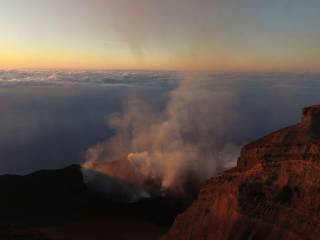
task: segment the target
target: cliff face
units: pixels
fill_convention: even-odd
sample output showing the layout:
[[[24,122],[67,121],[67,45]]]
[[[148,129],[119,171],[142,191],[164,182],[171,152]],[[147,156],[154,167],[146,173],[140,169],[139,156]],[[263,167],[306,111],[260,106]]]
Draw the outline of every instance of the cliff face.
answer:
[[[248,169],[258,163],[267,164],[271,162],[294,160],[320,160],[320,106],[314,106],[303,109],[303,114],[302,121],[298,124],[275,132],[256,141],[245,146],[242,150],[238,163],[238,167],[244,169]]]
[[[320,233],[320,136],[319,132],[320,126],[320,106],[312,106],[303,110],[303,117],[301,123],[278,131],[273,133],[245,146],[242,151],[238,161],[237,167],[209,180],[200,192],[198,198],[187,211],[178,216],[172,228],[164,238],[177,240],[182,239],[213,239],[218,240],[233,239],[319,239]]]

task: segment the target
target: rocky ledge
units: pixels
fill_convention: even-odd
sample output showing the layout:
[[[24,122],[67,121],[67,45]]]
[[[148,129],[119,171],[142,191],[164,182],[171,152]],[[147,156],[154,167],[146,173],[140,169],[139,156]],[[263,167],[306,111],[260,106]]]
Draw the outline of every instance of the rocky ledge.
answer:
[[[245,146],[242,151],[238,161],[237,167],[209,180],[201,190],[197,200],[193,203],[191,207],[177,217],[175,222],[170,231],[162,239],[169,240],[192,239],[199,240],[204,239],[227,240],[244,240],[251,239],[264,240],[285,239],[290,240],[311,239],[319,239],[320,233],[320,121],[320,106],[313,106],[304,109],[301,123],[275,132]]]

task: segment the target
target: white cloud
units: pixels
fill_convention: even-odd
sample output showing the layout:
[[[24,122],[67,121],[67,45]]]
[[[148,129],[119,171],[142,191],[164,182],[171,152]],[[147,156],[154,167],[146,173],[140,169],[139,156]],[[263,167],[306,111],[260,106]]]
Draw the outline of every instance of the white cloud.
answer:
[[[126,71],[63,71],[27,70],[0,70],[0,86],[9,86],[26,85],[30,86],[42,84],[45,85],[111,85],[134,86],[142,86],[146,87],[170,85],[175,78],[175,73],[169,72],[160,72]]]

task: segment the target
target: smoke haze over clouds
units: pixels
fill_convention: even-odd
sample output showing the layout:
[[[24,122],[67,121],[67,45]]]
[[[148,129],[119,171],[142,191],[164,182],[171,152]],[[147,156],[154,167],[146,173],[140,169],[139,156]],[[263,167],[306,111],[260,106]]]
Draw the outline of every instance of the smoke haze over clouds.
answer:
[[[102,71],[77,71],[73,72],[55,71],[35,71],[9,70],[0,72],[0,108],[2,115],[0,122],[0,173],[25,173],[44,168],[56,168],[83,161],[84,152],[89,148],[86,160],[99,163],[122,157],[129,156],[131,162],[144,174],[163,178],[163,186],[169,185],[178,178],[182,180],[184,175],[195,173],[205,178],[226,167],[234,165],[240,146],[269,132],[299,121],[301,107],[319,102],[320,78],[319,74],[297,73],[218,73],[187,76],[176,72]]]
[[[0,72],[0,109],[1,113],[0,124],[0,174],[11,173],[25,174],[42,168],[59,168],[69,164],[81,162],[81,156],[88,146],[104,139],[112,134],[112,130],[106,128],[105,117],[109,114],[119,111],[122,100],[131,95],[149,95],[156,96],[167,89],[170,84],[165,84],[168,80],[167,73],[162,74],[150,73],[144,75],[137,72],[89,72],[83,71],[79,72],[10,70]],[[148,83],[148,79],[155,79]]]
[[[110,160],[120,159],[127,155],[129,160],[146,179],[160,179],[162,188],[180,187],[192,176],[200,181],[207,179],[216,172],[223,169],[225,165],[235,160],[241,147],[234,142],[225,142],[225,138],[231,134],[230,130],[236,125],[237,118],[232,114],[236,112],[229,110],[234,109],[235,93],[229,90],[214,92],[207,86],[211,79],[199,75],[191,76],[182,76],[179,86],[170,93],[168,102],[164,111],[160,112],[144,102],[134,101],[122,115],[114,115],[109,118],[109,126],[116,130],[116,135],[103,145],[99,144],[97,148],[89,150],[88,155],[89,161]]]
[[[130,166],[148,181],[151,179],[160,180],[163,189],[182,188],[191,176],[193,180],[201,182],[228,167],[235,165],[241,146],[254,137],[257,133],[262,134],[273,124],[279,125],[282,121],[277,118],[277,123],[267,111],[279,111],[278,115],[290,113],[291,106],[286,105],[293,100],[297,105],[299,90],[303,95],[306,88],[315,85],[317,77],[312,75],[303,75],[299,77],[309,77],[309,82],[302,86],[299,80],[293,79],[299,75],[277,74],[192,74],[188,73],[181,76],[178,86],[169,93],[167,103],[163,111],[139,99],[135,99],[126,105],[122,113],[111,115],[108,122],[109,126],[115,130],[115,136],[103,143],[97,145],[88,150],[86,166],[99,171],[104,172],[103,162],[127,158]],[[121,178],[121,169],[117,169],[116,176]],[[274,81],[273,77],[282,78],[282,81]],[[111,175],[116,174],[109,170],[104,173]],[[259,129],[261,123],[266,125]],[[287,115],[283,120],[289,120]],[[296,114],[301,107],[297,107]],[[277,101],[283,101],[280,105]]]

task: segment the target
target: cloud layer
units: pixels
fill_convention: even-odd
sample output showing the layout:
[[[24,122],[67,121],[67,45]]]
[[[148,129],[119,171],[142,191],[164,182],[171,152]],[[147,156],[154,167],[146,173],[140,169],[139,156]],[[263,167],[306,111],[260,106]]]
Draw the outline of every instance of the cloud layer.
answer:
[[[46,86],[53,85],[51,86],[66,85],[83,85],[81,86],[89,85],[96,86],[100,85],[111,86],[129,86],[140,87],[138,86],[148,87],[157,86],[157,87],[173,85],[176,73],[174,72],[141,71],[74,71],[44,70],[0,70],[0,86],[15,86],[19,85],[30,86]]]
[[[246,143],[272,131],[299,121],[301,108],[308,105],[319,103],[320,74],[296,73],[214,73],[200,76],[194,75],[191,79],[172,72],[104,71],[43,71],[9,70],[0,72],[0,131],[1,135],[0,144],[0,173],[27,173],[38,169],[63,167],[68,164],[81,162],[84,151],[91,145],[98,155],[89,158],[99,163],[112,160],[116,157],[131,154],[130,159],[139,164],[141,159],[150,158],[150,149],[159,149],[152,154],[164,148],[166,152],[173,152],[182,145],[192,158],[194,153],[199,154],[200,150],[211,148],[203,154],[213,160],[202,165],[207,168],[195,168],[206,177],[222,168],[234,165],[239,147]],[[124,143],[120,149],[127,148],[123,151],[105,152],[107,143],[116,142],[112,136],[116,136]],[[135,135],[128,135],[128,125],[133,127]],[[171,168],[169,163],[164,161],[161,169]],[[180,141],[188,135],[195,141]],[[119,136],[125,137],[129,143],[124,142]],[[168,141],[168,145],[158,144],[162,142]],[[196,162],[192,165],[203,166]],[[216,154],[210,154],[214,149]],[[143,139],[152,139],[144,142]]]

